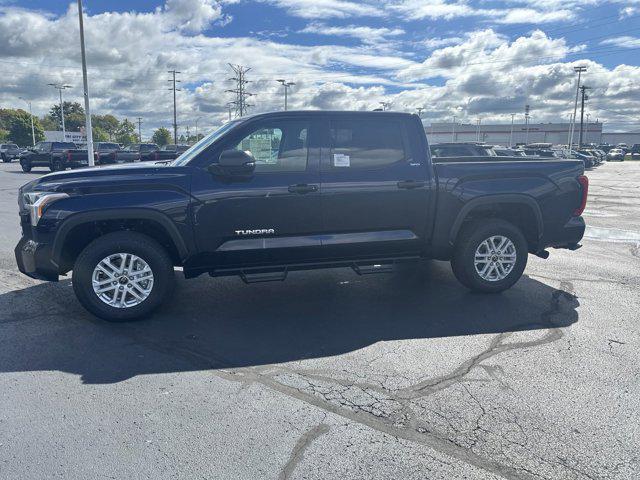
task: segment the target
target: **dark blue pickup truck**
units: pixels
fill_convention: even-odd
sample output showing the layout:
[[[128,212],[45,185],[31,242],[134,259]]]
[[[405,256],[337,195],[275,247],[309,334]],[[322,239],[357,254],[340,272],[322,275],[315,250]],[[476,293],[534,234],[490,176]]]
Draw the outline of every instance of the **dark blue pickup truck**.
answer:
[[[547,247],[577,249],[586,227],[581,215],[586,203],[588,183],[581,160],[491,157],[434,164],[420,119],[414,115],[386,112],[279,112],[252,116],[229,122],[199,142],[176,160],[54,173],[25,184],[18,194],[23,236],[15,250],[19,270],[31,277],[53,281],[73,270],[73,286],[78,299],[90,312],[110,321],[123,321],[147,315],[167,298],[173,283],[174,267],[180,266],[187,278],[206,273],[213,275],[240,275],[247,283],[282,279],[294,270],[343,266],[362,274],[386,271],[396,263],[426,258],[450,260],[456,277],[471,290],[496,293],[512,286],[523,274],[529,253],[547,258]]]

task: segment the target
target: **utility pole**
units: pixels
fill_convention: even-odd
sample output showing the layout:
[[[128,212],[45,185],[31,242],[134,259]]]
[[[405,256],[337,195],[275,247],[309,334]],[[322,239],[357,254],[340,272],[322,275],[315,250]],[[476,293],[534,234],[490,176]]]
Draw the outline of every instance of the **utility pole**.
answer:
[[[91,117],[89,95],[87,70],[86,61],[85,45],[83,19],[83,9],[82,0],[77,0],[77,5],[79,17],[79,28],[81,48],[81,55],[83,79],[83,91],[85,110],[85,124],[87,143],[88,166],[95,166],[92,132],[92,122]]]
[[[530,110],[530,105],[526,105],[525,108],[525,119],[526,131],[525,144],[527,144],[528,146],[529,140],[529,130]]]
[[[516,114],[512,113],[511,116],[511,125],[509,141],[509,147],[511,148],[513,145],[513,137],[514,123],[514,119]]]
[[[476,121],[476,141],[479,142],[480,142],[480,130],[481,118],[478,118]]]
[[[59,89],[60,105],[61,119],[63,135],[63,141],[65,140],[66,134],[64,114],[63,103],[62,91],[66,89],[71,88],[71,86],[66,84],[60,84],[50,83],[47,85],[55,87],[58,91]]]
[[[142,143],[141,129],[142,117],[137,117],[138,126],[139,142]]]
[[[576,92],[574,106],[573,116],[573,120],[570,126],[568,142],[569,146],[569,150],[571,150],[573,145],[573,138],[575,127],[576,118],[577,112],[577,107],[578,99],[580,88],[581,74],[587,71],[587,66],[578,66],[574,68],[574,72],[578,73]]]
[[[235,104],[235,102],[228,102],[226,105],[228,109],[228,121],[231,121],[232,119],[232,108]]]
[[[585,139],[585,143],[589,144],[589,120],[591,115],[590,113],[586,113],[587,120],[586,123]]]
[[[422,113],[425,109],[425,107],[417,107],[416,110],[419,117],[420,118],[422,118]]]
[[[27,103],[28,105],[31,122],[32,140],[32,145],[35,145],[35,134],[33,117],[32,110],[32,105],[31,101],[26,100],[24,97],[18,97]]]
[[[181,81],[176,79],[176,75],[182,72],[174,70],[167,71],[172,75],[172,78],[167,81],[172,82],[172,87],[168,89],[173,92],[173,118],[174,140],[174,144],[177,144],[177,117],[176,96],[176,92],[181,90],[176,88],[176,83]]]
[[[452,127],[452,142],[455,142],[455,129],[456,121],[456,117],[454,114],[453,118]]]
[[[581,119],[580,123],[579,144],[579,148],[581,148],[583,143],[583,136],[584,116],[584,106],[585,102],[588,98],[585,91],[591,88],[586,86],[582,86],[580,87],[581,95]]]
[[[195,121],[195,140],[196,138],[195,143],[197,143],[200,139],[199,140],[198,128],[198,123],[201,118],[202,117],[197,117]]]
[[[189,125],[187,125],[186,128],[186,140],[188,144],[189,136],[190,136]]]
[[[276,81],[280,83],[281,83],[284,88],[284,110],[287,111],[288,105],[287,106],[288,100],[288,89],[296,83],[292,82],[288,82],[284,79],[277,79]]]
[[[236,75],[228,80],[236,81],[236,87],[227,91],[227,92],[236,94],[236,99],[234,103],[236,110],[236,117],[242,117],[247,113],[248,107],[254,106],[247,103],[247,98],[255,94],[246,91],[246,86],[249,82],[246,78],[246,74],[252,69],[239,65],[228,64]]]
[[[378,103],[382,106],[382,110],[385,111],[392,105],[391,102],[382,101]]]

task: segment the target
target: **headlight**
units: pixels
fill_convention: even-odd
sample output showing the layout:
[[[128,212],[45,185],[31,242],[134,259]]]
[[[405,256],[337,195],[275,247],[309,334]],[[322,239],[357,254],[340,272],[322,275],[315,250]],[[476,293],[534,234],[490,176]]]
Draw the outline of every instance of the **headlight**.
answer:
[[[31,223],[34,227],[38,223],[46,207],[57,200],[70,197],[65,193],[43,192],[27,192],[22,195],[22,200],[30,215]]]

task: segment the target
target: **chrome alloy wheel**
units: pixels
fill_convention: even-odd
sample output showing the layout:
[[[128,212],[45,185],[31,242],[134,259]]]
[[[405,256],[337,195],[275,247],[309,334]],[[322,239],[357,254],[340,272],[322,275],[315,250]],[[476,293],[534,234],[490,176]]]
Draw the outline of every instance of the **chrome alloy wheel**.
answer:
[[[514,267],[517,259],[517,253],[514,243],[508,238],[500,235],[496,235],[488,238],[481,243],[476,250],[474,259],[474,263],[476,271],[481,278],[487,281],[493,282],[502,280],[506,278]]]
[[[154,282],[153,272],[145,260],[135,255],[128,253],[116,253],[102,259],[95,268],[92,275],[92,285],[95,293],[101,301],[115,308],[130,308],[138,305],[148,298],[151,293]]]

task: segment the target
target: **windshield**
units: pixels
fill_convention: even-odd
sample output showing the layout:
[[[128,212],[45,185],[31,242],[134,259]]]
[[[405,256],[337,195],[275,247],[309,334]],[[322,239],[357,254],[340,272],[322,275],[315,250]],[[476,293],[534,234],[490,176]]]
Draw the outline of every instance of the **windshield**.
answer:
[[[174,159],[173,165],[179,166],[187,164],[194,158],[227,132],[242,122],[242,120],[237,120],[225,124],[195,144],[175,160]]]

